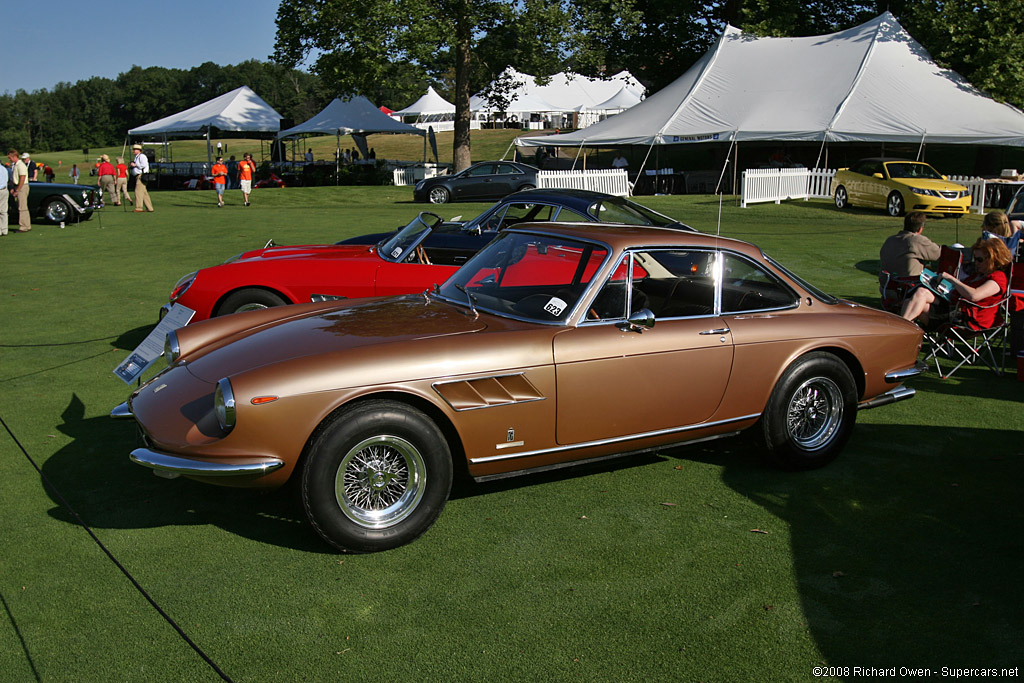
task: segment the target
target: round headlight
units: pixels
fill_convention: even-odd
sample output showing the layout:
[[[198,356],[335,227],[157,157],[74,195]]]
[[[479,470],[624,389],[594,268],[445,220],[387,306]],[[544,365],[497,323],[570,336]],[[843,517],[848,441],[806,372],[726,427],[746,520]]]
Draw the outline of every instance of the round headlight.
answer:
[[[180,348],[176,332],[175,330],[171,330],[166,335],[164,347],[164,355],[168,366],[172,365],[180,356]]]
[[[174,286],[169,297],[171,303],[175,302],[191,287],[195,280],[198,273],[198,270],[180,278]]]
[[[231,430],[235,423],[236,416],[234,395],[228,378],[223,378],[218,381],[214,396],[214,411],[221,428],[226,432]]]

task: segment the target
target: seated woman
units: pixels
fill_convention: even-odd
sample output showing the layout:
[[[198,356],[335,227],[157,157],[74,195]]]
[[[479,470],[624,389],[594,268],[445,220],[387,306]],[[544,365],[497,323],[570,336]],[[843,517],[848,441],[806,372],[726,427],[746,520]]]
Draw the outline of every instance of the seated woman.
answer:
[[[1006,266],[1012,262],[1011,254],[1002,240],[998,238],[981,239],[973,245],[974,274],[962,280],[944,272],[939,275],[950,281],[962,300],[971,301],[983,307],[997,303],[1005,293],[1008,285]],[[924,327],[928,325],[930,309],[937,297],[932,291],[922,286],[915,289],[905,302],[901,315],[906,319],[916,321]],[[969,306],[963,309],[964,318],[961,322],[971,329],[987,329],[996,322],[997,307],[985,308]]]
[[[997,209],[985,215],[982,225],[982,238],[987,239],[998,236],[1006,245],[1012,255],[1016,254],[1020,238],[1022,234],[1020,221],[1010,221],[1006,213]]]

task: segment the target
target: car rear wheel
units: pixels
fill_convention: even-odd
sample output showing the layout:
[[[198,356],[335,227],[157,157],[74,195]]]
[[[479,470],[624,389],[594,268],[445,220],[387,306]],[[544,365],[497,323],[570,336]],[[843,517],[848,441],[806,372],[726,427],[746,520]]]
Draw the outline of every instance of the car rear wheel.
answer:
[[[44,208],[44,215],[47,220],[53,223],[59,223],[67,220],[71,213],[71,209],[67,202],[61,199],[51,199],[46,204]]]
[[[253,310],[259,310],[284,305],[288,303],[284,298],[267,290],[256,288],[248,288],[231,293],[217,308],[214,317],[235,313]]]
[[[440,204],[447,203],[450,199],[450,194],[447,188],[438,185],[437,187],[431,188],[428,194],[429,202],[435,204]]]
[[[822,467],[836,458],[848,439],[856,420],[857,398],[854,379],[848,367],[833,355],[826,353],[811,353],[796,360],[785,372],[773,391],[762,419],[762,429],[770,460],[779,467],[792,470],[804,470]]]
[[[849,202],[847,190],[844,186],[841,185],[836,188],[834,195],[834,200],[835,206],[839,209],[843,209],[849,207]]]
[[[887,202],[887,210],[890,216],[897,217],[902,216],[905,210],[905,206],[903,197],[901,193],[897,191],[892,191],[888,197]]]
[[[534,185],[530,184],[525,184],[518,189],[518,191],[525,191],[532,190],[536,189]]]
[[[359,404],[336,415],[320,428],[312,440],[302,472],[301,491],[304,508],[311,525],[330,544],[343,552],[373,552],[391,549],[413,541],[430,528],[442,511],[449,495],[452,481],[452,460],[446,440],[432,420],[419,410],[395,401],[375,400]]]

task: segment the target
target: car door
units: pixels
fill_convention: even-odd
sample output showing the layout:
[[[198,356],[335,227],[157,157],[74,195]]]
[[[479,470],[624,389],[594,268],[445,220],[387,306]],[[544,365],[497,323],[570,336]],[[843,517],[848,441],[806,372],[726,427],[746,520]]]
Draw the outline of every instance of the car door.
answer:
[[[453,199],[470,200],[491,197],[493,193],[491,189],[494,181],[494,163],[485,163],[471,167],[451,180],[452,193]]]
[[[704,422],[715,413],[728,386],[733,358],[732,335],[727,323],[714,312],[716,295],[714,252],[681,250],[646,251],[637,255],[629,254],[589,304],[588,320],[555,336],[553,344],[557,386],[557,443],[567,445],[673,430]],[[643,308],[666,311],[652,327],[634,331],[626,321],[629,313]]]
[[[517,166],[507,163],[497,163],[495,169],[495,174],[489,190],[494,193],[489,197],[495,199],[503,197],[517,190],[526,180],[526,176]]]

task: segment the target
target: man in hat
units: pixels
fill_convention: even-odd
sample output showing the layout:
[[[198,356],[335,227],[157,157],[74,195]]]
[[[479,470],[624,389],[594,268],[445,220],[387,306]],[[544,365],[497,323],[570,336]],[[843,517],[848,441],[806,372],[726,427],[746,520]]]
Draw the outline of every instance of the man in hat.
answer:
[[[28,176],[28,182],[36,182],[38,179],[38,166],[30,157],[30,153],[24,152],[21,156],[22,161],[24,162],[27,168]]]
[[[136,180],[135,191],[135,212],[140,212],[144,211],[153,212],[154,210],[144,179],[144,174],[148,174],[150,169],[148,159],[144,153],[140,144],[136,143],[131,147],[135,156],[131,164],[131,171]]]
[[[10,149],[7,156],[11,162],[11,179],[14,186],[10,191],[11,196],[17,199],[19,215],[19,225],[18,232],[26,232],[31,230],[31,219],[28,204],[29,191],[28,172],[27,166],[23,158],[28,158],[27,154],[22,155],[20,160],[17,149]]]
[[[100,156],[100,163],[98,168],[99,182],[106,202],[112,203],[116,198],[115,181],[115,169],[107,153]]]

